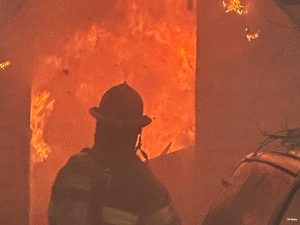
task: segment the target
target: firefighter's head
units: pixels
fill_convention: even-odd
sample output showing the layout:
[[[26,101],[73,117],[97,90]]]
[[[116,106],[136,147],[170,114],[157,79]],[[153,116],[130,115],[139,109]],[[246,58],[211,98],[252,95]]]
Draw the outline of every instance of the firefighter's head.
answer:
[[[128,84],[124,83],[123,84],[115,86],[106,91],[102,98],[100,102],[99,107],[94,107],[90,109],[91,114],[96,118],[97,122],[95,138],[95,144],[102,144],[102,143],[114,145],[121,145],[129,147],[134,147],[138,136],[141,132],[142,128],[146,126],[151,123],[151,118],[143,114],[143,102],[141,96],[131,87]]]

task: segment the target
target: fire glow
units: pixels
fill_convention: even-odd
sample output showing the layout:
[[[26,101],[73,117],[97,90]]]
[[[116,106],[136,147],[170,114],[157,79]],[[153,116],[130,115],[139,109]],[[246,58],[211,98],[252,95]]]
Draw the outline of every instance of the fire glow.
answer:
[[[12,64],[11,63],[10,61],[6,61],[1,63],[0,64],[0,69],[4,70],[5,69]]]
[[[32,150],[32,158],[33,162],[42,162],[47,159],[51,151],[49,145],[45,142],[44,137],[44,131],[46,123],[54,108],[55,100],[51,99],[49,92],[43,92],[37,95],[33,95],[32,99],[31,108],[31,122],[30,124],[32,132],[31,146]]]

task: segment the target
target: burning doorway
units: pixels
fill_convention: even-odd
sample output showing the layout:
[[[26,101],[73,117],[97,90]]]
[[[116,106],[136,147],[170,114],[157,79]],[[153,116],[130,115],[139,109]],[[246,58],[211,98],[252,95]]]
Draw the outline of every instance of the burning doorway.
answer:
[[[158,1],[132,0],[130,1],[115,1],[113,14],[107,19],[95,22],[91,17],[89,26],[78,30],[61,39],[59,49],[53,49],[53,54],[41,55],[36,61],[33,71],[32,104],[31,110],[32,148],[31,217],[31,224],[46,224],[46,211],[51,185],[57,171],[71,154],[79,151],[83,146],[91,146],[94,132],[94,122],[88,112],[89,107],[97,104],[100,96],[110,86],[126,81],[140,92],[145,102],[145,111],[154,118],[153,125],[144,132],[144,146],[151,158],[155,158],[167,149],[174,151],[193,145],[194,141],[194,108],[195,102],[194,93],[196,42],[195,27],[195,14],[193,10],[191,1],[179,0],[162,0]]]

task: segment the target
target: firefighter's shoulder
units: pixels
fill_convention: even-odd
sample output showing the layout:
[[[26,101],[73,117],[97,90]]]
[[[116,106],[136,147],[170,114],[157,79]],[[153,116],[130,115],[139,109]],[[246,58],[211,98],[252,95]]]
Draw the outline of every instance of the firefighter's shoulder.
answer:
[[[76,154],[70,157],[68,161],[65,166],[61,168],[57,176],[55,184],[59,189],[76,189],[86,191],[88,192],[92,190],[94,186],[97,181],[97,163],[93,157],[88,153],[84,151]]]
[[[143,217],[144,224],[160,224],[177,225],[181,225],[180,219],[177,213],[170,196],[166,188],[160,181],[152,172],[148,166],[144,165],[144,172],[142,185],[144,185],[143,190],[146,190],[148,196],[145,196],[145,201],[149,204]]]

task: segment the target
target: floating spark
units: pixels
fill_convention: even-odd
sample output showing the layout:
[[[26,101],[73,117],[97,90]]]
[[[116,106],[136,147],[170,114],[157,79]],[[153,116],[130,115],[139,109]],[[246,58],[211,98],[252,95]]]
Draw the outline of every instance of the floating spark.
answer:
[[[5,68],[7,67],[12,63],[10,61],[7,61],[0,63],[0,69],[5,70],[3,69],[7,69]]]
[[[257,37],[258,39],[260,35],[259,32],[254,33],[250,33],[248,28],[246,28],[246,37],[249,42],[250,42],[257,39]]]

